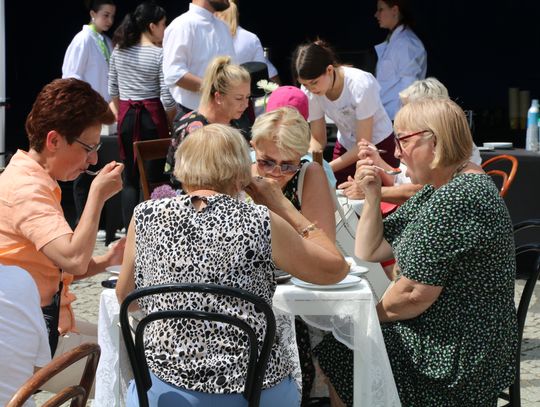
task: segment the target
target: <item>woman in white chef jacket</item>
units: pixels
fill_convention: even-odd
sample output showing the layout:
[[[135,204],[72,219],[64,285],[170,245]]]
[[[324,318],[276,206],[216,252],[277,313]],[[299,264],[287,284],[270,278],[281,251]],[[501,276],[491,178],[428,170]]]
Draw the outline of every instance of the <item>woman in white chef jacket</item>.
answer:
[[[101,94],[106,101],[110,101],[108,90],[108,82],[109,60],[113,48],[111,40],[103,33],[110,29],[114,22],[116,7],[114,1],[110,0],[91,0],[89,3],[91,21],[88,25],[84,25],[82,29],[73,39],[66,51],[64,58],[62,69],[62,78],[68,78],[72,77],[78,79],[88,82],[94,90]]]
[[[382,103],[392,121],[400,106],[399,92],[405,89],[415,81],[426,77],[427,61],[427,54],[421,41],[410,27],[412,19],[407,0],[378,0],[375,16],[379,23],[380,27],[390,31],[386,40],[382,43],[375,46],[378,59],[376,70],[376,78],[381,87],[380,94]]]
[[[108,85],[109,59],[113,49],[112,40],[104,34],[113,24],[116,11],[116,6],[113,0],[88,0],[84,3],[88,6],[91,22],[82,27],[81,31],[75,35],[66,51],[62,67],[62,78],[75,78],[86,82],[108,102],[110,101]],[[73,192],[76,214],[76,222],[77,224],[84,208],[92,177],[83,173],[73,182]]]

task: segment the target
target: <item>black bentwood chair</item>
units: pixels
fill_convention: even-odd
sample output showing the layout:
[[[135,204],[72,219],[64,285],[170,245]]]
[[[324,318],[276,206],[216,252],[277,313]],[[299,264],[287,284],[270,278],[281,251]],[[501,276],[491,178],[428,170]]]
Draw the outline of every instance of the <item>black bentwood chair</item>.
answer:
[[[509,387],[508,392],[502,392],[498,397],[510,402],[504,406],[521,407],[520,392],[520,364],[521,344],[525,322],[529,305],[535,288],[536,283],[540,275],[540,243],[536,243],[526,244],[516,248],[516,280],[525,280],[526,282],[520,298],[517,312],[518,334],[518,343],[515,362],[516,364],[516,370],[514,383]],[[537,220],[531,224],[529,220],[515,226],[515,231],[534,226],[540,226]]]
[[[145,407],[149,405],[147,393],[151,386],[151,380],[144,350],[144,329],[150,323],[158,320],[175,319],[189,319],[213,321],[229,324],[241,329],[247,334],[249,341],[249,359],[243,396],[247,400],[250,407],[258,407],[260,399],[262,384],[272,346],[275,338],[276,326],[275,318],[271,306],[263,299],[245,290],[210,284],[184,284],[179,283],[152,286],[138,289],[130,293],[122,303],[119,316],[123,337],[133,371],[140,406]],[[266,320],[266,330],[261,349],[259,354],[257,337],[254,329],[241,319],[234,316],[205,311],[193,310],[168,310],[153,312],[144,317],[137,326],[134,340],[132,335],[128,317],[128,308],[132,302],[141,298],[161,294],[177,292],[192,293],[200,293],[237,298],[254,305],[257,312],[263,313]]]

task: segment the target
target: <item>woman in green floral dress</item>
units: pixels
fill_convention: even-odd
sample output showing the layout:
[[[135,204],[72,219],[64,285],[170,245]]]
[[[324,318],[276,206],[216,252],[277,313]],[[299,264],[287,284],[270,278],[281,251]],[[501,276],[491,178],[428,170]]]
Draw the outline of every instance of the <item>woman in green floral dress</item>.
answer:
[[[496,406],[498,393],[513,382],[517,339],[517,330],[514,300],[515,256],[512,226],[507,209],[490,177],[479,167],[469,162],[472,140],[463,111],[453,101],[427,99],[408,104],[399,111],[395,119],[396,139],[396,156],[408,166],[408,174],[414,183],[423,184],[423,188],[383,222],[379,210],[381,184],[378,170],[369,164],[358,168],[355,178],[367,197],[356,235],[356,254],[365,260],[379,262],[395,256],[400,275],[377,306],[390,362],[403,406]],[[342,401],[348,405],[352,403],[352,352],[327,337],[316,350],[320,364]]]

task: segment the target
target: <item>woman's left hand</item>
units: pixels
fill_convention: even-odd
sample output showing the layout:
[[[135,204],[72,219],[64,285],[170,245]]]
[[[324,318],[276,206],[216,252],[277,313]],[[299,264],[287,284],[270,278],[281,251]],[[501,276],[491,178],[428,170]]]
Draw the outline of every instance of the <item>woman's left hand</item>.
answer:
[[[126,238],[124,237],[114,242],[109,245],[109,249],[107,253],[109,266],[122,264],[126,242]]]
[[[376,202],[380,202],[381,198],[381,187],[382,185],[379,170],[373,167],[373,162],[370,160],[365,160],[364,162],[360,161],[358,163],[354,179],[358,186],[363,192],[367,201]]]

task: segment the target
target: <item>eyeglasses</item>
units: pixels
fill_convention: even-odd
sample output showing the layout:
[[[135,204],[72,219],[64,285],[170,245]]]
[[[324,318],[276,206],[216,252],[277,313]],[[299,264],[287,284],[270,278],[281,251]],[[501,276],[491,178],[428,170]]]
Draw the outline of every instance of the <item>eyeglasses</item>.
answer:
[[[278,164],[274,161],[270,160],[256,159],[258,167],[266,173],[271,173],[277,166],[282,174],[293,174],[297,172],[301,167],[300,165],[290,164],[286,163]]]
[[[85,143],[84,143],[77,138],[73,140],[78,143],[83,146],[83,147],[87,153],[89,155],[93,153],[98,151],[101,147],[102,146],[102,142],[99,143],[93,146]]]
[[[399,134],[395,134],[395,144],[401,154],[403,151],[403,147],[401,143],[401,142],[414,136],[420,135],[431,131],[429,130],[424,130],[416,132],[410,134],[399,137]]]

